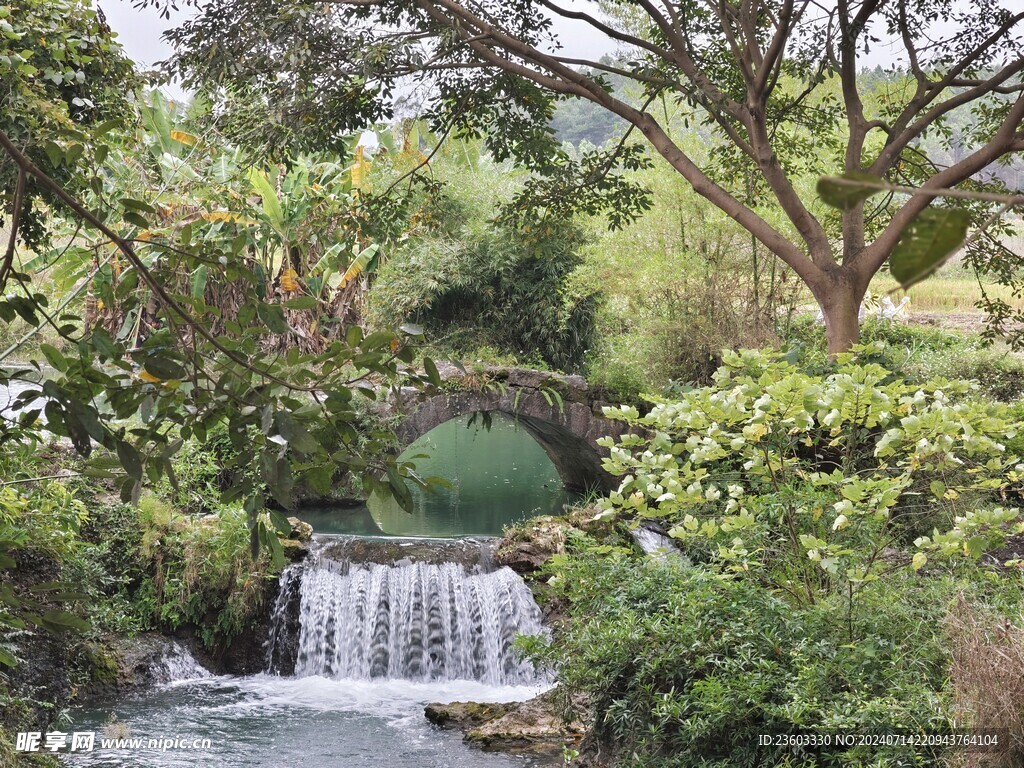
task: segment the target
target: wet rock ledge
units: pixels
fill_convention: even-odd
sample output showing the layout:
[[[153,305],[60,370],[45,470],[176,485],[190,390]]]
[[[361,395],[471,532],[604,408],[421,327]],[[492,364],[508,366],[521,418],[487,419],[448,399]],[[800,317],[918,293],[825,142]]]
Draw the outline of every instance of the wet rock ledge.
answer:
[[[566,722],[559,712],[556,703],[557,690],[552,690],[525,702],[491,703],[456,702],[449,704],[429,704],[425,709],[426,718],[439,727],[461,730],[464,734],[464,741],[490,751],[501,751],[515,754],[548,755],[561,759],[563,744],[570,747],[581,742],[585,730],[582,724],[575,722]]]

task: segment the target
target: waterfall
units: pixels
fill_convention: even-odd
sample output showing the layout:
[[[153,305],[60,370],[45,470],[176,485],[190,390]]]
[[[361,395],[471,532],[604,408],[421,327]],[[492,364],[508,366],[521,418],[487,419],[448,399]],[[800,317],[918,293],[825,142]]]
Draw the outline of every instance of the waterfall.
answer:
[[[314,557],[309,563],[288,569],[282,576],[267,646],[269,671],[281,674],[291,671],[289,653],[294,661],[294,674],[299,677],[316,675],[336,679],[401,679],[417,681],[471,680],[498,685],[532,684],[544,681],[529,662],[522,660],[513,645],[516,635],[544,633],[541,614],[527,585],[509,568],[491,569],[480,563],[470,566],[454,562],[422,562],[405,558],[393,563],[360,562]]]
[[[160,683],[169,683],[210,677],[210,672],[201,665],[187,649],[173,640],[163,651],[151,668],[153,679]]]
[[[271,614],[270,630],[265,643],[267,672],[279,675],[294,672],[295,652],[294,642],[298,635],[298,620],[299,596],[304,568],[304,564],[294,564],[287,567],[280,575],[278,581],[278,592]]]
[[[675,541],[665,533],[647,526],[642,525],[630,530],[632,537],[636,543],[646,554],[655,559],[665,561],[671,558],[687,561],[676,545]]]

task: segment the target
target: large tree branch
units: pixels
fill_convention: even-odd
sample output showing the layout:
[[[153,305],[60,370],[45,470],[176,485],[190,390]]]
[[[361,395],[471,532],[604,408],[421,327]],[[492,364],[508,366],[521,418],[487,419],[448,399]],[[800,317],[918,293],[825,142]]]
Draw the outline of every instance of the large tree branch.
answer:
[[[871,125],[865,116],[863,103],[859,93],[856,57],[858,42],[872,15],[877,11],[881,0],[867,0],[853,19],[849,19],[849,0],[839,0],[838,11],[838,24],[840,33],[839,50],[839,71],[841,88],[847,115],[848,137],[844,160],[844,169],[848,172],[860,172],[865,140]],[[842,212],[843,260],[859,252],[864,246],[866,226],[864,206],[855,206]]]
[[[670,24],[665,23],[664,17],[649,3],[645,4],[645,10],[659,26],[673,47],[667,49],[619,31],[583,12],[565,9],[548,0],[540,0],[541,4],[553,12],[565,18],[583,21],[613,39],[633,45],[653,53],[668,64],[677,67],[691,84],[698,94],[702,95],[706,108],[723,110],[735,119],[743,121],[745,113],[745,107],[720,89],[703,71],[689,54],[687,42],[683,35]]]
[[[754,18],[755,10],[750,0],[746,0],[738,8],[725,0],[710,0],[710,4],[718,19],[743,79],[747,92],[747,102],[741,119],[749,138],[750,155],[807,247],[812,259],[818,267],[826,270],[834,268],[835,261],[829,239],[820,222],[812,215],[795,189],[778,159],[773,147],[767,124],[768,103],[771,92],[771,77],[759,78],[760,66],[771,68],[761,51]],[[781,56],[785,44],[781,43],[777,55]]]
[[[540,4],[552,12],[564,18],[583,22],[612,39],[651,53],[667,62],[671,62],[675,59],[670,51],[649,41],[621,31],[601,21],[590,14],[580,11],[570,10],[557,5],[549,0],[540,0]]]
[[[1024,118],[1024,96],[1020,96],[1012,106],[999,128],[988,143],[961,161],[937,173],[921,186],[923,192],[941,188],[954,187],[990,165],[1008,153],[1015,151],[1019,140],[1017,132]],[[934,195],[920,193],[912,196],[893,217],[889,224],[876,239],[851,261],[851,267],[860,274],[873,275],[885,262],[907,227],[920,212],[932,202]]]
[[[938,80],[933,82],[918,77],[916,93],[892,124],[887,144],[869,172],[880,174],[887,172],[898,159],[900,152],[922,133],[935,120],[954,109],[992,92],[994,87],[1001,85],[1024,67],[1024,58],[1019,57],[989,79],[980,81],[971,90],[963,92],[934,107],[919,118],[922,112],[956,82],[960,79],[964,72],[1004,38],[1010,30],[1024,19],[1024,11],[1010,17],[971,51],[963,56]],[[915,55],[908,23],[904,23],[902,32],[909,55]],[[904,14],[904,7],[901,3],[900,8]]]
[[[882,175],[889,171],[898,160],[902,152],[929,127],[942,117],[955,109],[969,104],[994,92],[996,88],[1024,70],[1024,56],[1016,61],[1009,64],[990,78],[935,105],[911,124],[901,127],[894,125],[890,130],[890,137],[882,151],[868,170],[873,175]]]
[[[791,37],[794,26],[798,23],[809,5],[809,0],[805,0],[798,10],[794,10],[792,0],[785,0],[776,25],[776,30],[766,50],[756,76],[755,86],[756,90],[769,90],[770,83],[777,81],[777,74],[781,67],[784,57],[786,46]]]
[[[639,128],[659,153],[688,181],[695,191],[742,225],[770,250],[791,267],[804,279],[820,279],[819,269],[800,249],[751,209],[741,203],[726,190],[711,180],[675,143],[661,125],[648,113],[637,109],[616,98],[592,80],[558,62],[555,57],[537,50],[488,23],[452,0],[417,0],[418,5],[436,21],[456,31],[478,55],[497,68],[525,78],[555,92],[579,96],[599,104]],[[527,66],[526,61],[532,62],[547,72]],[[496,47],[510,55],[499,53]],[[509,55],[519,58],[516,62]]]

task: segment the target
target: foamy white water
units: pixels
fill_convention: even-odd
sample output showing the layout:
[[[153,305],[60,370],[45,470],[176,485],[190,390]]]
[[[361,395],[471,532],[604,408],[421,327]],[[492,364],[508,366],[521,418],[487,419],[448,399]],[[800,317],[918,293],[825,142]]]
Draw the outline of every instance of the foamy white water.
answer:
[[[172,684],[212,677],[211,673],[196,660],[190,651],[176,641],[172,641],[165,650],[153,668],[153,675],[158,682]]]
[[[301,677],[315,675],[339,679],[365,680],[379,678],[418,681],[471,680],[496,685],[529,685],[541,682],[531,663],[522,660],[514,645],[517,634],[542,634],[541,613],[529,589],[511,569],[503,568],[489,572],[467,572],[464,566],[450,562],[438,565],[422,563],[352,565],[325,560],[307,569],[302,578],[299,640],[295,674]]]

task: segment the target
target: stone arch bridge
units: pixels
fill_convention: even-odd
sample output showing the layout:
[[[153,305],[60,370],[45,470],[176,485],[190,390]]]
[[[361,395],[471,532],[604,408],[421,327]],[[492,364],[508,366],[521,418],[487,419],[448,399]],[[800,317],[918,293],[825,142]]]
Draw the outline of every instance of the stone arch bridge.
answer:
[[[396,432],[402,449],[437,426],[452,419],[477,413],[502,413],[510,416],[537,441],[550,458],[567,488],[582,492],[590,489],[609,490],[613,485],[612,479],[602,468],[601,459],[609,453],[596,442],[606,436],[619,437],[631,430],[625,423],[603,417],[602,408],[610,404],[597,398],[582,377],[518,368],[489,367],[482,371],[464,371],[450,364],[438,364],[443,385],[432,390],[405,389],[389,401],[387,411],[398,418]]]

